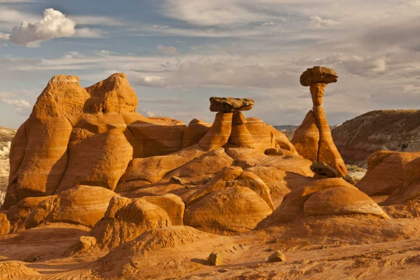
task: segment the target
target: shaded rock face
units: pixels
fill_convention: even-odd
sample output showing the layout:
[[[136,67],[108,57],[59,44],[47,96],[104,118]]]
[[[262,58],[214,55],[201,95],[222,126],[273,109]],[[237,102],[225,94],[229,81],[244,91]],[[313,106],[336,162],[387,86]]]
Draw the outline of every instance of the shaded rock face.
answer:
[[[250,98],[237,98],[227,97],[229,98],[221,97],[211,97],[210,100],[211,105],[210,106],[210,111],[214,112],[218,112],[227,113],[241,111],[247,111],[252,109],[254,105],[254,100]]]
[[[301,83],[304,87],[309,85],[313,103],[313,110],[309,111],[301,125],[296,129],[295,134],[291,142],[295,145],[297,151],[304,157],[314,162],[323,162],[335,169],[340,176],[347,175],[348,171],[342,158],[336,147],[332,138],[330,127],[327,121],[324,110],[322,106],[324,91],[328,83],[332,83],[337,82],[338,77],[333,69],[326,68],[318,66],[307,70],[301,76]]]
[[[379,150],[403,152],[416,152],[420,151],[420,110],[379,110],[366,113],[355,118],[347,121],[332,130],[332,135],[335,143],[339,151],[347,163],[365,167],[367,164],[368,159],[371,154]]]

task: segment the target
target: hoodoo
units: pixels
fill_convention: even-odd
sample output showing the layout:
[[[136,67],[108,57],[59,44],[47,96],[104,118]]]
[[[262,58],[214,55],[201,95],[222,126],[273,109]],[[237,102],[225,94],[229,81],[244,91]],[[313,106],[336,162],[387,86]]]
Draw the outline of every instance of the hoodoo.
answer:
[[[315,66],[304,71],[299,79],[302,86],[309,87],[313,104],[313,109],[308,112],[303,122],[295,132],[292,142],[299,154],[313,162],[321,162],[330,166],[336,170],[340,176],[345,176],[348,172],[343,160],[333,141],[329,124],[328,124],[322,104],[325,90],[327,84],[337,82],[338,76],[334,70],[326,67]]]

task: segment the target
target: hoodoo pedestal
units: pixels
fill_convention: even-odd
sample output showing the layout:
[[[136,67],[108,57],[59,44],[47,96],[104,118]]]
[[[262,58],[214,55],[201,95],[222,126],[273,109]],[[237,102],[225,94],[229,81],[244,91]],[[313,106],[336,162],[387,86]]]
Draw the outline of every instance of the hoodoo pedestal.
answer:
[[[314,162],[323,162],[335,169],[340,176],[345,176],[348,172],[344,162],[333,141],[330,128],[322,105],[324,93],[327,84],[337,82],[338,76],[334,70],[326,67],[315,66],[302,73],[300,80],[302,86],[309,87],[313,104],[313,108],[306,116],[303,122],[296,131],[292,141],[299,154],[308,159]]]

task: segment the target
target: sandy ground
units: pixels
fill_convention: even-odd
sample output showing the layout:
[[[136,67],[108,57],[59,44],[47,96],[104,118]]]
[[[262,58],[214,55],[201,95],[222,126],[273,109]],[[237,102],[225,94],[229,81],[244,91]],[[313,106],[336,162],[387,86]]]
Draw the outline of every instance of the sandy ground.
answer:
[[[130,242],[110,252],[91,251],[72,255],[72,247],[81,235],[86,235],[88,228],[64,224],[53,224],[48,226],[8,235],[0,236],[0,279],[382,279],[417,279],[420,272],[420,235],[414,234],[412,239],[403,238],[387,242],[373,242],[375,238],[353,238],[350,231],[348,237],[340,238],[331,227],[331,237],[321,238],[317,241],[308,237],[293,238],[294,233],[286,234],[287,230],[280,227],[265,231],[261,230],[238,236],[228,237],[202,234],[203,238],[188,244],[188,236],[173,246],[167,244],[168,239],[173,241],[174,236],[153,241],[147,234],[139,240]],[[221,266],[211,266],[206,259],[210,250],[220,252],[224,260]],[[286,262],[278,263],[270,263],[265,260],[274,250],[282,250],[286,256]],[[401,219],[399,223],[416,227],[420,220]],[[353,218],[349,224],[358,222]],[[374,234],[367,231],[366,235]],[[349,231],[355,230],[350,226]]]

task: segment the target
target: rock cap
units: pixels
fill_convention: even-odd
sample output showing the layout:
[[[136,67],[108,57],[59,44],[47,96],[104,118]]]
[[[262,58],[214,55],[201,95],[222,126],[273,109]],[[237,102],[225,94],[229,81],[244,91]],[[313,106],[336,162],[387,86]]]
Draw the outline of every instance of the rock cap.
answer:
[[[49,83],[52,84],[70,83],[79,83],[79,77],[75,76],[65,75],[54,75],[56,76],[52,77]]]
[[[254,105],[254,100],[250,98],[244,98],[222,97],[211,97],[210,100],[210,111],[215,112],[229,113],[233,112],[242,111],[247,111],[252,109]]]
[[[310,86],[315,83],[324,83],[326,84],[333,83],[337,82],[338,78],[338,76],[334,69],[325,67],[317,66],[312,67],[314,68],[309,68],[305,71],[304,71],[300,77],[300,82],[302,86]]]

